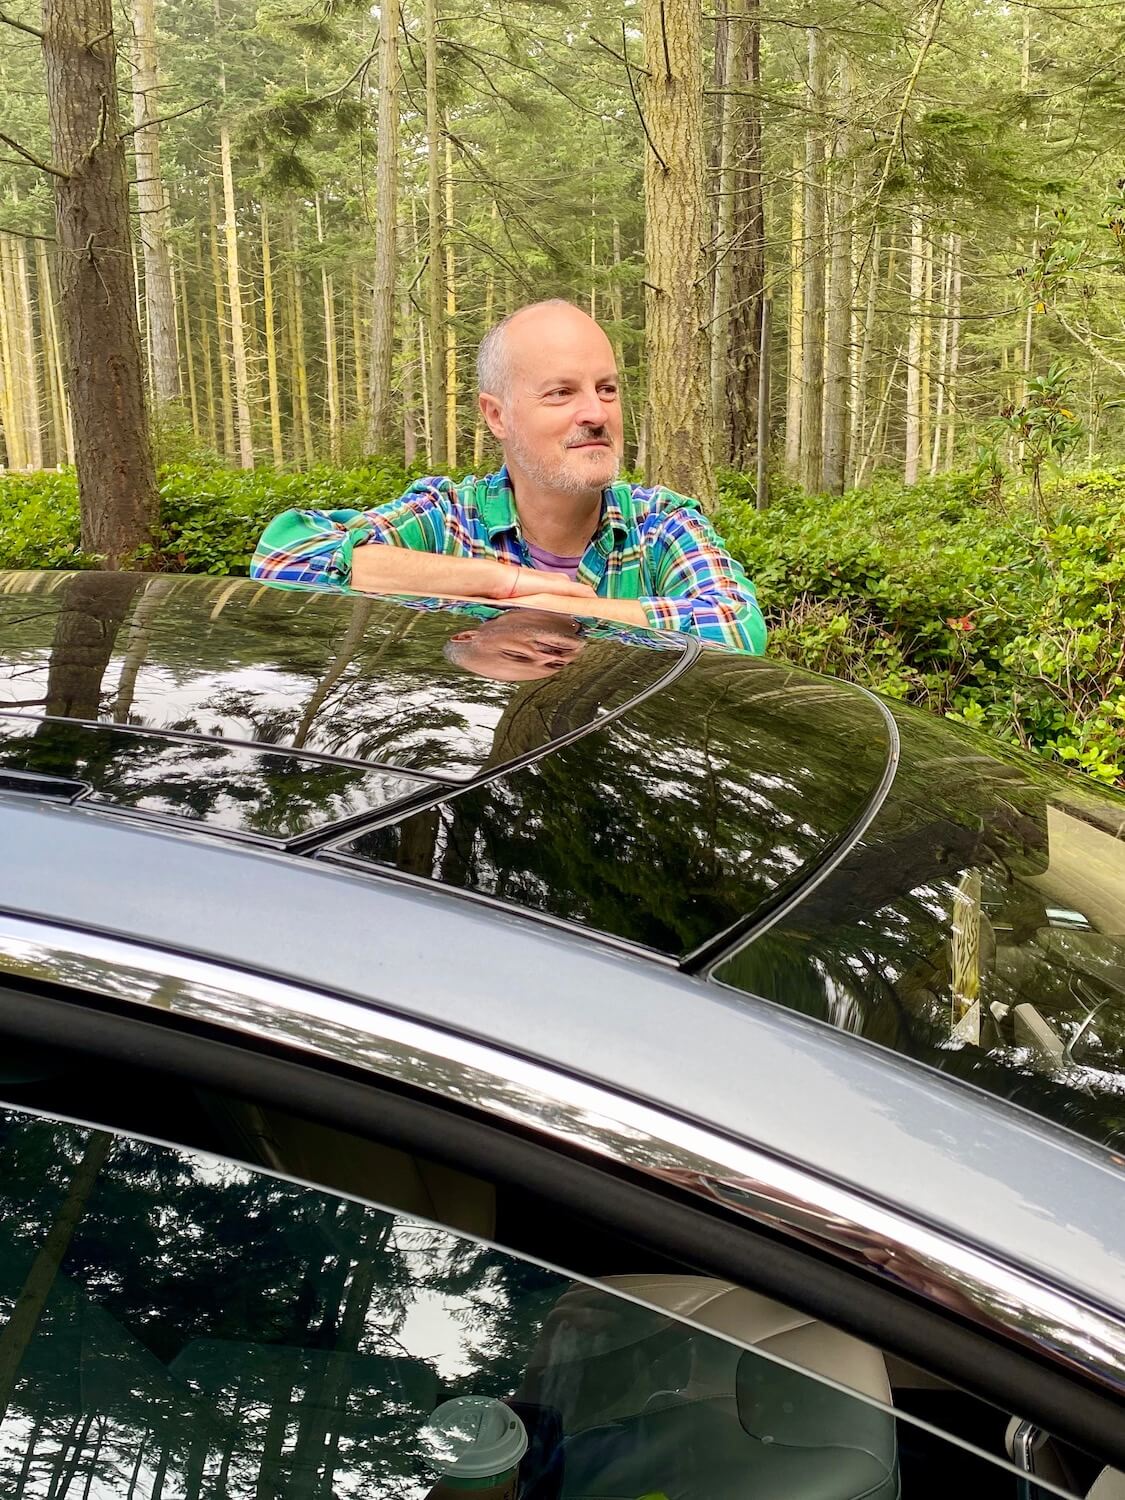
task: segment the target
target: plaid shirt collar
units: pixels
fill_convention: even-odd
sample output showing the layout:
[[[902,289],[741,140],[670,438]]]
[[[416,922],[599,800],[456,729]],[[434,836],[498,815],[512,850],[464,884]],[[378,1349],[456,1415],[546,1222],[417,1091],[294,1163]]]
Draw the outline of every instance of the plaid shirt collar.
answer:
[[[502,533],[521,535],[517,505],[508,470],[505,465],[495,473],[487,476],[480,483],[476,502],[477,508],[493,542]],[[623,542],[630,533],[633,515],[632,487],[622,481],[603,488],[601,521],[592,542],[605,556],[612,552],[616,539]]]

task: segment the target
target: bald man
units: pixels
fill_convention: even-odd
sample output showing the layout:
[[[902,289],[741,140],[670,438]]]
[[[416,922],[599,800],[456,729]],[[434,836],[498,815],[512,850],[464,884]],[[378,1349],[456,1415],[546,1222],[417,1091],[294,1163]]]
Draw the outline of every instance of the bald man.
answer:
[[[579,308],[560,300],[525,306],[490,331],[481,344],[477,364],[480,411],[501,447],[505,464],[496,474],[456,482],[444,476],[417,481],[397,500],[365,510],[287,511],[267,525],[252,561],[251,577],[359,590],[465,600],[498,608],[513,606],[692,633],[707,643],[753,654],[764,650],[766,630],[752,585],[694,501],[661,487],[634,486],[618,481],[623,448],[623,422],[614,352],[602,328]]]

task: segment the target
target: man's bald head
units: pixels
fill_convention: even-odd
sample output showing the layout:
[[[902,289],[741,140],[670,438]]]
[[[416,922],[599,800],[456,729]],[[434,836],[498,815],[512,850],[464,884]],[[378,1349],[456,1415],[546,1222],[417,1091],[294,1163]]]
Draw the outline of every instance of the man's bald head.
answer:
[[[522,347],[542,348],[543,339],[566,338],[568,330],[580,329],[588,338],[596,332],[605,338],[599,324],[580,308],[565,299],[555,298],[529,304],[510,314],[486,334],[478,349],[477,364],[478,391],[502,398],[508,393],[512,378],[514,357],[518,360]],[[606,337],[606,349],[612,349]]]

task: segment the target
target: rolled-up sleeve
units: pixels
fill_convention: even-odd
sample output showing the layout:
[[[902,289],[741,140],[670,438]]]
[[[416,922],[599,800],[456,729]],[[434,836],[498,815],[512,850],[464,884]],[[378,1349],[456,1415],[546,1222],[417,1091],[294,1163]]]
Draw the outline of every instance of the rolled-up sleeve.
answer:
[[[671,505],[653,517],[653,529],[645,541],[655,593],[639,599],[652,626],[690,632],[707,643],[755,655],[765,650],[767,631],[754,586],[739,563],[728,552],[712,526],[693,501],[670,496]]]
[[[343,588],[350,585],[354,548],[372,542],[439,554],[446,549],[446,499],[442,489],[433,483],[420,482],[394,501],[368,510],[335,510],[295,509],[282,512],[265,527],[250,564],[250,576],[255,579]]]

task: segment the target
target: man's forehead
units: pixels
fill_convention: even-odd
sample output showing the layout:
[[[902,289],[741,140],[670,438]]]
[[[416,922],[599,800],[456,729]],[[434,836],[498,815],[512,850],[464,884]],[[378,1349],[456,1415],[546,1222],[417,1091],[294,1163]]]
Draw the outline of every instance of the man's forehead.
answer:
[[[513,374],[526,383],[533,384],[545,379],[612,376],[616,374],[616,363],[612,346],[603,331],[593,321],[582,318],[561,320],[529,317],[516,322],[508,331],[508,353]]]

